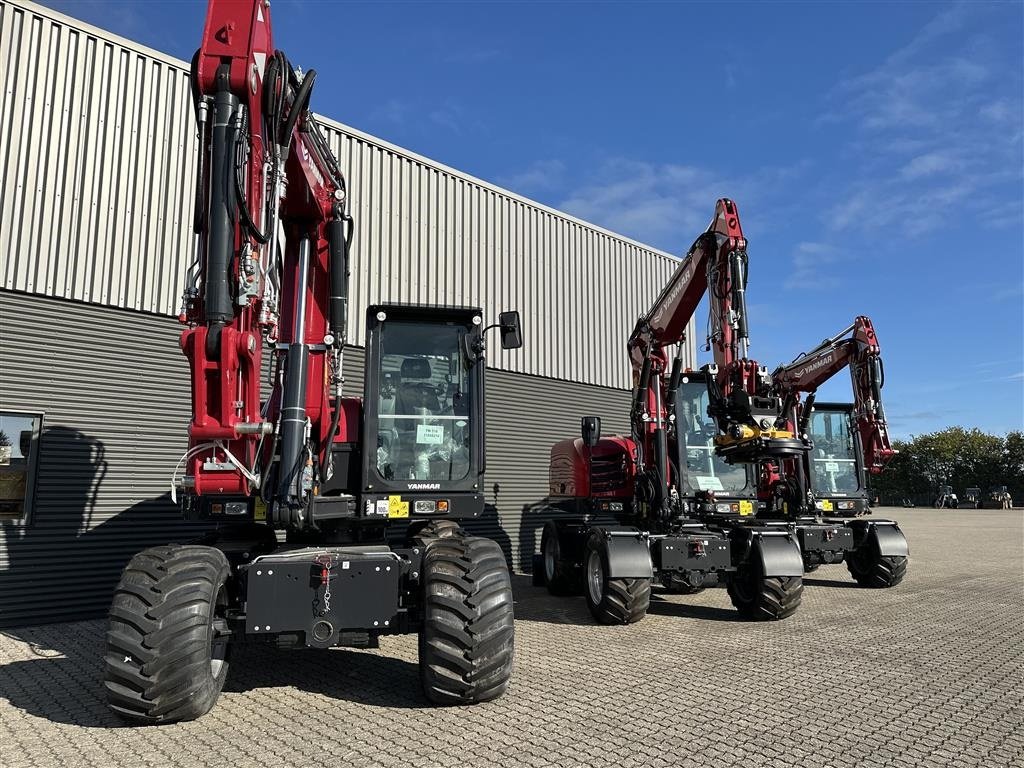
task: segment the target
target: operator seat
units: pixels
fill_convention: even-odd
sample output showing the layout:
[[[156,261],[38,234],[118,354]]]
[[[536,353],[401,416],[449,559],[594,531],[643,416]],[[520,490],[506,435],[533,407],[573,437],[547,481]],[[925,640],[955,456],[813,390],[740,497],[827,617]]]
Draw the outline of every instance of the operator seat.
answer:
[[[400,371],[401,381],[397,387],[396,400],[396,414],[403,415],[433,415],[441,411],[436,389],[430,382],[432,375],[430,363],[426,358],[407,358],[402,363]]]

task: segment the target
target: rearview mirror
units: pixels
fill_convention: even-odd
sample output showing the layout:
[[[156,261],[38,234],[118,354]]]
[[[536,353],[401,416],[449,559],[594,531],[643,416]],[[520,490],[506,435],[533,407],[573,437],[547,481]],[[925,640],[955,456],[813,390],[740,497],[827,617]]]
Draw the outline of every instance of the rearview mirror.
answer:
[[[596,446],[601,436],[601,421],[599,417],[593,416],[587,416],[582,418],[581,423],[581,430],[583,442],[589,447],[592,448]]]
[[[501,335],[501,344],[502,348],[508,350],[521,348],[523,343],[522,338],[520,315],[518,311],[507,311],[499,314],[499,324]]]

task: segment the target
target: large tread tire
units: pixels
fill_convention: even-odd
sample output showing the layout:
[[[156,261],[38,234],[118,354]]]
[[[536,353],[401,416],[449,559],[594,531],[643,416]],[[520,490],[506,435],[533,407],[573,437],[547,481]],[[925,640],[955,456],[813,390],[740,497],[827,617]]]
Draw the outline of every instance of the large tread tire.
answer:
[[[568,596],[580,594],[583,588],[581,573],[562,557],[561,549],[557,532],[557,525],[553,522],[549,522],[544,527],[541,540],[541,553],[540,560],[543,571],[542,582],[553,596]]]
[[[621,625],[635,623],[644,618],[650,605],[652,580],[648,578],[619,578],[615,579],[607,577],[607,543],[604,535],[598,531],[589,536],[586,546],[584,568],[586,585],[584,592],[589,609],[595,620],[602,624],[611,625]],[[596,578],[597,583],[592,588],[591,581],[594,576],[590,570],[600,563],[600,572]],[[592,557],[598,558],[592,565],[591,561]]]
[[[424,599],[424,623],[419,635],[419,663],[422,686],[426,697],[435,704],[446,705],[472,704],[495,699],[505,691],[512,673],[514,656],[514,632],[513,599],[510,576],[504,554],[496,542],[483,538],[454,535],[436,539],[428,545],[423,561]]]
[[[764,577],[759,566],[743,568],[728,585],[727,589],[731,602],[743,618],[750,620],[769,621],[785,619],[795,613],[802,600],[803,582],[801,577]]]
[[[219,549],[195,545],[169,545],[148,549],[134,556],[123,571],[110,608],[104,678],[109,707],[126,720],[146,725],[192,720],[208,713],[219,697],[227,675],[229,646],[218,616],[227,606],[227,583],[231,573],[228,560]]]
[[[860,586],[877,589],[894,587],[904,579],[908,568],[909,558],[905,556],[881,556],[873,547],[863,552],[857,551],[847,559],[847,566],[850,573]]]
[[[415,531],[410,533],[408,538],[411,546],[425,547],[437,539],[464,535],[459,522],[454,520],[439,519],[430,521],[419,527]]]

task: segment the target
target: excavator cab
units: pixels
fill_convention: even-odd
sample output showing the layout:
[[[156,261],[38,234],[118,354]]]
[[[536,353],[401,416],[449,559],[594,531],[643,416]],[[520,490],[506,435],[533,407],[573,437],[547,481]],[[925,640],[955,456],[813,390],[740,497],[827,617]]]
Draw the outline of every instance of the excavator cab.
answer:
[[[370,306],[367,313],[367,350],[363,410],[361,514],[371,518],[470,518],[480,516],[484,507],[482,480],[484,468],[484,332],[482,311],[476,308],[386,304]],[[500,324],[503,344],[517,339]]]
[[[703,371],[683,375],[675,397],[675,427],[678,462],[680,495],[700,507],[699,512],[741,516],[753,515],[756,510],[756,485],[750,465],[729,463],[716,452],[717,428],[715,422],[708,414],[709,395]]]
[[[826,515],[853,516],[867,513],[869,497],[866,481],[863,453],[859,440],[859,432],[853,427],[854,407],[852,403],[816,403],[808,422],[808,433],[813,445],[806,458],[806,463],[809,488],[815,499],[816,510]]]

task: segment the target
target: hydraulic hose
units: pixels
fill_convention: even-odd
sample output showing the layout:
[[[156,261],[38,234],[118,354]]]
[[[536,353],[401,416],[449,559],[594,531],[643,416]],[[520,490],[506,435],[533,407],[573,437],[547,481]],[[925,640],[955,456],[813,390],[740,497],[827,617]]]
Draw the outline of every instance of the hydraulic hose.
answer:
[[[287,156],[291,135],[300,116],[307,108],[316,74],[315,70],[309,70],[304,77],[296,95],[284,127],[284,132],[281,138],[280,146],[284,148],[283,156]]]

